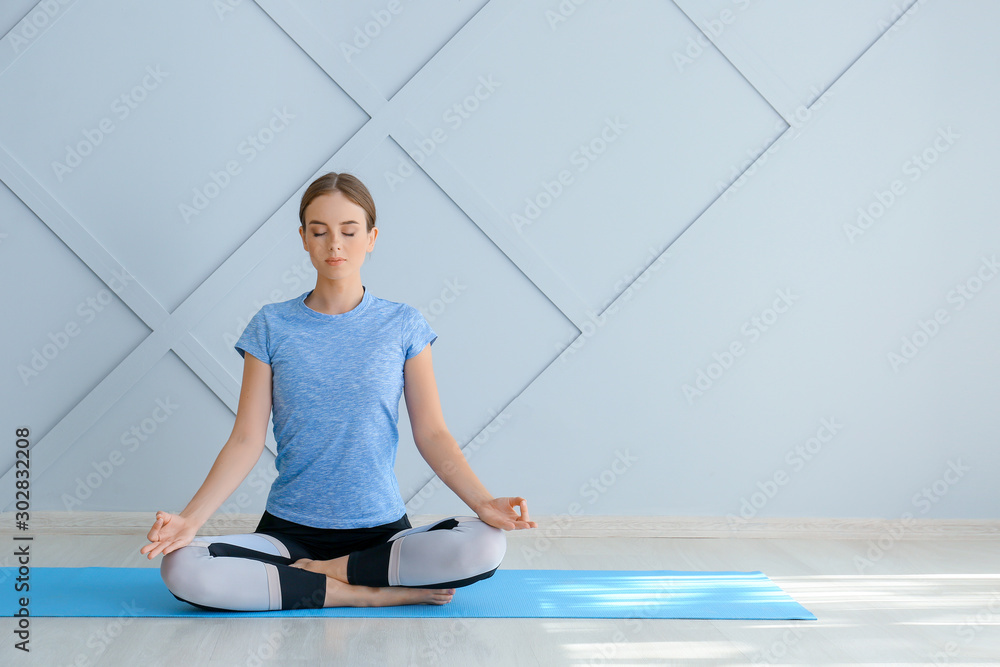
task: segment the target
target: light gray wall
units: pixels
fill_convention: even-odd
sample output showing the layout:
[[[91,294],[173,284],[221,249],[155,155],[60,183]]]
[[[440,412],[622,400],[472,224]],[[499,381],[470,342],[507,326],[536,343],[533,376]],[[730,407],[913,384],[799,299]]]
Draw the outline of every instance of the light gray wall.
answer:
[[[990,0],[949,2],[740,0],[372,2],[193,0],[143,4],[52,0],[4,4],[0,19],[0,274],[4,282],[6,373],[0,384],[4,510],[13,509],[14,426],[30,426],[33,509],[179,511],[195,492],[232,429],[243,363],[231,346],[261,304],[296,297],[314,286],[315,274],[296,232],[298,199],[312,177],[330,170],[357,173],[376,196],[381,234],[361,277],[375,295],[419,307],[439,334],[434,360],[445,417],[484,483],[495,495],[524,495],[535,513],[752,516],[998,518],[1000,280],[994,280],[1000,240],[994,182],[1000,145],[1000,45],[993,35],[1000,7]],[[410,513],[469,513],[418,456],[402,405],[397,473]],[[271,434],[267,453],[222,511],[261,512],[274,471]]]

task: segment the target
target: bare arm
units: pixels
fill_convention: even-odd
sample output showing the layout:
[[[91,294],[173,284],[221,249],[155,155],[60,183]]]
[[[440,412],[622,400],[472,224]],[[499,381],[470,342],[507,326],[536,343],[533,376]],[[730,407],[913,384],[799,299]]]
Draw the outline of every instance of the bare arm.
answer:
[[[404,363],[404,393],[414,439],[418,451],[444,483],[451,489],[486,523],[505,530],[537,527],[536,523],[529,520],[526,501],[520,497],[494,498],[476,476],[445,423],[433,371],[430,343],[422,351]],[[513,510],[514,506],[520,506],[520,516]]]
[[[169,553],[189,543],[197,531],[242,482],[259,459],[265,445],[267,425],[271,410],[272,372],[270,366],[247,352],[244,359],[244,373],[236,419],[232,433],[217,457],[204,482],[186,507],[177,516],[161,511],[147,536],[151,543],[139,550],[150,559],[159,553]]]

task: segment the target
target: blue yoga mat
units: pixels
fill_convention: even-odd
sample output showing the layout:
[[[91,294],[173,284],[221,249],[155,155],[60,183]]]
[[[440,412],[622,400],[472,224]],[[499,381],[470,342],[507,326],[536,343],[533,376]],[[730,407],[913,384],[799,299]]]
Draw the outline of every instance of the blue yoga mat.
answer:
[[[301,617],[400,617],[641,618],[732,619],[771,620],[816,620],[815,616],[792,599],[761,572],[624,571],[602,570],[497,570],[492,577],[457,589],[452,601],[444,605],[413,605],[373,608],[351,608],[345,607],[259,612],[208,612],[175,599],[162,582],[158,568],[81,567],[77,568],[32,567],[30,571],[29,612],[34,617],[257,617],[278,616]],[[0,568],[0,580],[11,586],[0,598],[1,613],[8,618],[18,610],[18,596],[9,583],[17,576],[15,567]]]

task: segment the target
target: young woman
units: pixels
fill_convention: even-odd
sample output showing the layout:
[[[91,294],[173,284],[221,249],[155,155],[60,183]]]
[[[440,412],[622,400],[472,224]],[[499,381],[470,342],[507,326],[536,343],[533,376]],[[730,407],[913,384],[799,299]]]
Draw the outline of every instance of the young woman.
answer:
[[[296,298],[260,308],[234,346],[244,359],[243,381],[234,428],[200,489],[180,514],[159,512],[140,552],[150,559],[162,552],[161,575],[172,595],[197,607],[214,610],[248,610],[448,603],[457,589],[493,575],[507,550],[504,530],[535,528],[523,497],[493,497],[475,475],[445,424],[433,372],[430,344],[438,337],[419,311],[409,305],[377,298],[363,286],[359,270],[378,237],[374,202],[367,188],[351,174],[327,173],[310,184],[300,201],[300,237],[318,273],[316,287]],[[393,471],[398,439],[398,404],[403,394],[417,448],[433,470],[475,513],[412,528]],[[270,489],[265,511],[253,533],[199,538],[196,532],[243,480],[261,456],[272,407],[278,474]]]

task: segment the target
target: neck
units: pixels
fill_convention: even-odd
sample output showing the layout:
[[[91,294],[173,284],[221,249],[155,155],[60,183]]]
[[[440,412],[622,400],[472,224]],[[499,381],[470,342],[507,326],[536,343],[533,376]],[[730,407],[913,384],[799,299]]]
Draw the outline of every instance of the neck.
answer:
[[[319,277],[316,286],[304,301],[306,305],[318,312],[329,314],[342,314],[354,309],[361,303],[365,290],[359,274],[350,278],[335,280]]]

